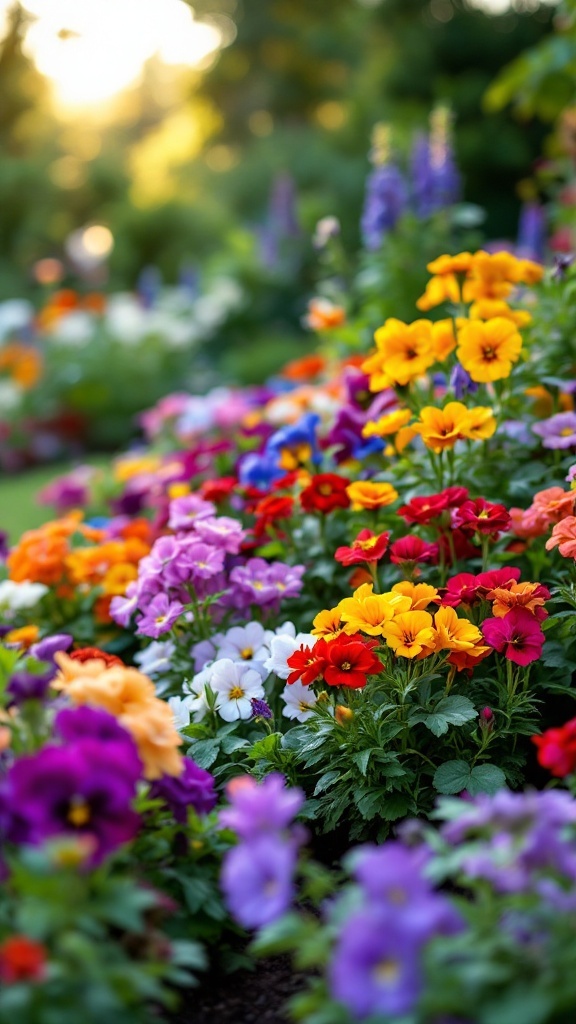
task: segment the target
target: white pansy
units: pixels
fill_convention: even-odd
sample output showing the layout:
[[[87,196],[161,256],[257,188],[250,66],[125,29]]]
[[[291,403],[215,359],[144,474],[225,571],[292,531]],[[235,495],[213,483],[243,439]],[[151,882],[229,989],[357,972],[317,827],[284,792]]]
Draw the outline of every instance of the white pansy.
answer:
[[[0,611],[13,613],[34,607],[48,591],[48,587],[43,584],[28,581],[20,582],[15,582],[11,580],[5,580],[0,583]]]
[[[186,694],[187,706],[194,721],[199,722],[204,718],[206,714],[210,709],[206,692],[206,685],[211,683],[212,665],[195,674],[193,678],[185,682],[183,688]]]
[[[311,634],[299,633],[295,637],[287,634],[272,637],[271,646],[271,654],[264,664],[268,672],[272,672],[281,679],[287,679],[292,670],[287,663],[288,659],[302,646],[313,647],[319,638]]]
[[[255,621],[242,626],[235,626],[230,628],[217,643],[217,658],[229,658],[236,662],[245,663],[249,667],[258,671],[263,679],[268,675],[268,671],[265,667],[265,663],[271,654],[269,646],[272,636],[260,623]]]
[[[153,641],[146,648],[134,655],[134,660],[139,666],[141,672],[151,678],[156,678],[164,674],[170,667],[170,662],[175,650],[175,644],[170,640],[165,641]]]
[[[239,720],[246,720],[252,717],[251,699],[261,700],[265,698],[265,694],[260,673],[228,658],[217,660],[210,668],[210,685],[216,696],[216,709],[221,717],[228,722]]]
[[[182,698],[178,696],[173,696],[168,698],[167,702],[173,712],[174,718],[174,722],[176,729],[180,732],[190,724],[191,714],[191,705],[193,702],[193,698],[189,696]]]
[[[304,686],[300,680],[292,684],[287,684],[280,696],[285,705],[282,711],[282,715],[290,719],[295,719],[300,722],[306,722],[313,714],[313,708],[316,703],[318,698],[312,689],[308,686]]]

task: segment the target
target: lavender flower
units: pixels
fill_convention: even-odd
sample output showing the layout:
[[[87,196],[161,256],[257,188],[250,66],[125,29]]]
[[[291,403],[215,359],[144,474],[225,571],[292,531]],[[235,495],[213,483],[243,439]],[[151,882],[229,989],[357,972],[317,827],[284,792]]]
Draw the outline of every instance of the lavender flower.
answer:
[[[170,528],[176,531],[193,529],[198,520],[213,517],[216,510],[214,504],[203,499],[196,495],[190,494],[173,500],[170,504],[169,520],[168,524]]]
[[[251,841],[258,837],[284,830],[288,827],[304,802],[304,793],[299,789],[286,787],[284,777],[277,773],[271,773],[259,784],[250,776],[240,776],[232,780],[226,787],[226,793],[231,805],[220,812],[219,820],[222,827],[231,828],[243,841]]]
[[[258,836],[249,843],[242,843],[228,852],[225,857],[221,879],[221,883],[228,907],[234,918],[245,928],[257,928],[268,924],[284,913],[289,907],[294,895],[294,883],[293,879],[296,863],[296,846],[274,834]]]
[[[408,187],[402,172],[393,163],[374,168],[367,179],[364,206],[361,221],[361,229],[364,246],[371,251],[378,250],[386,233],[394,228],[400,218],[408,209]]]
[[[453,369],[450,378],[450,386],[454,393],[456,400],[461,401],[467,395],[475,393],[478,389],[479,385],[473,381],[469,373],[464,369],[460,363],[457,363]]]
[[[67,651],[73,643],[73,637],[68,634],[54,634],[44,638],[31,646],[29,652],[30,655],[38,660],[54,664],[54,655],[58,652],[63,651]]]
[[[156,639],[170,630],[184,610],[184,606],[178,601],[171,601],[165,593],[159,593],[149,604],[144,614],[137,620],[137,631],[141,634]]]
[[[43,673],[35,673],[24,669],[11,674],[6,690],[10,697],[13,704],[19,705],[29,700],[44,700],[47,696],[51,680],[55,677],[53,669]]]
[[[552,449],[562,449],[576,446],[576,413],[570,412],[557,414],[532,426],[532,431],[542,438],[542,443],[544,447]]]
[[[195,522],[195,532],[200,539],[206,543],[219,547],[224,551],[230,554],[237,554],[246,535],[246,532],[238,521],[227,517],[223,517],[203,518]]]

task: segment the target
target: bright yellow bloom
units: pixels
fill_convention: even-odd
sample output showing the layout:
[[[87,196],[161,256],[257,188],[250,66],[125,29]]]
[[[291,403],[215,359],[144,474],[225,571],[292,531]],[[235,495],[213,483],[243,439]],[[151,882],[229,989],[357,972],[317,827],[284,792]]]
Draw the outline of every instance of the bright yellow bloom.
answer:
[[[484,440],[490,438],[495,433],[496,427],[496,420],[490,407],[477,406],[468,410],[468,418],[465,422],[462,428],[463,435],[466,439],[473,440]]]
[[[427,265],[427,269],[431,274],[438,275],[464,273],[468,272],[473,263],[474,257],[469,251],[464,251],[454,255],[442,255]]]
[[[35,623],[10,630],[3,638],[3,642],[11,644],[17,644],[26,650],[39,639],[39,627]]]
[[[433,324],[432,331],[432,346],[436,361],[443,362],[447,357],[456,347],[456,339],[454,333],[454,327],[452,319],[443,319]]]
[[[520,356],[522,345],[522,339],[513,322],[501,316],[487,321],[470,321],[458,331],[457,357],[474,382],[485,383],[507,378],[512,370],[512,366]]]
[[[540,265],[528,260],[520,260],[508,252],[503,251],[491,254],[480,249],[474,256],[463,291],[464,302],[471,302],[481,299],[505,299],[511,292],[515,284],[522,282],[529,284],[537,283],[542,277],[543,269]]]
[[[125,482],[134,477],[143,474],[153,473],[160,467],[161,461],[160,456],[149,455],[135,456],[125,455],[115,461],[114,466],[114,479],[119,482]]]
[[[411,602],[410,610],[425,610],[429,604],[436,601],[440,602],[440,596],[436,588],[431,585],[424,583],[414,583],[408,580],[397,583],[392,587],[392,591],[409,598]]]
[[[344,633],[353,634],[360,631],[372,636],[382,635],[384,626],[395,614],[408,610],[410,606],[410,599],[399,594],[390,592],[379,595],[373,594],[373,584],[364,583],[356,590],[351,598],[346,598],[341,601],[338,606],[344,626]]]
[[[352,503],[352,510],[367,509],[375,509],[388,506],[398,499],[398,493],[392,485],[386,482],[364,481],[356,481],[347,486],[346,492]]]
[[[394,445],[396,452],[401,453],[419,432],[416,426],[413,424],[400,428],[394,440]]]
[[[396,616],[392,620],[385,623],[382,632],[389,647],[391,647],[396,655],[409,658],[415,658],[423,652],[432,653],[434,649],[434,642],[435,634],[432,617],[427,611],[407,611]]]
[[[432,345],[432,325],[430,321],[422,319],[409,324],[391,317],[375,333],[376,351],[367,358],[362,365],[362,369],[371,375],[370,387],[373,392],[397,385],[404,386],[421,376],[435,361]]]
[[[125,595],[128,584],[138,578],[138,571],[137,566],[131,563],[121,562],[111,566],[106,573],[101,583],[103,594],[111,596],[121,596]]]
[[[424,407],[420,413],[420,422],[415,425],[426,446],[437,452],[453,447],[458,440],[466,437],[466,431],[469,421],[469,412],[465,405],[459,402],[450,402],[442,409],[432,406]]]
[[[482,639],[482,635],[477,627],[467,619],[459,618],[452,607],[442,607],[435,613],[434,624],[436,633],[435,640],[435,651],[443,650],[460,651],[473,649]]]
[[[313,621],[314,628],[310,632],[317,637],[324,637],[327,639],[334,639],[342,633],[343,629],[341,622],[340,606],[338,606],[327,610],[323,610],[317,614]]]
[[[533,319],[530,313],[524,310],[512,309],[504,300],[488,299],[482,299],[473,303],[469,311],[470,319],[490,320],[498,317],[502,317],[511,321],[518,327],[523,327],[530,323]]]
[[[419,310],[425,312],[447,301],[457,304],[461,299],[460,286],[455,274],[448,273],[432,277],[428,282],[424,294],[417,300],[416,305]]]
[[[362,436],[367,437],[376,436],[383,437],[388,435],[397,433],[399,429],[407,424],[413,415],[410,409],[403,409],[401,410],[396,410],[381,417],[376,421],[369,421],[364,427],[362,431]]]

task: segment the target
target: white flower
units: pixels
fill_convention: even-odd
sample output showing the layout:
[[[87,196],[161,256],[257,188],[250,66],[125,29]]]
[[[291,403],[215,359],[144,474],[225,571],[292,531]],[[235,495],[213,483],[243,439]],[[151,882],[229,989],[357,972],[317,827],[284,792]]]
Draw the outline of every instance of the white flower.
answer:
[[[0,303],[0,339],[5,338],[13,332],[20,331],[28,326],[34,318],[34,310],[32,304],[26,300],[22,299],[12,299]]]
[[[165,641],[152,641],[146,648],[134,655],[134,661],[140,666],[140,670],[143,674],[153,678],[163,675],[169,668],[171,659],[175,649],[174,641],[169,640]]]
[[[0,581],[0,611],[9,611],[13,613],[34,607],[48,591],[48,587],[43,584],[28,581],[20,582],[15,582],[11,580]]]
[[[292,670],[287,663],[288,660],[302,645],[312,647],[319,638],[311,634],[299,633],[295,637],[288,634],[284,634],[272,637],[271,646],[271,655],[264,664],[268,672],[272,672],[277,675],[279,679],[287,679]]]
[[[212,667],[210,666],[198,673],[190,680],[184,683],[183,689],[187,695],[187,707],[190,712],[194,722],[200,722],[209,710],[209,705],[206,690],[206,685],[211,683],[211,679]]]
[[[217,658],[231,658],[234,662],[245,663],[249,667],[259,672],[263,680],[268,674],[265,664],[270,654],[269,644],[273,636],[259,623],[255,621],[242,626],[231,627],[217,643]]]
[[[190,724],[191,712],[191,705],[193,702],[193,698],[189,696],[182,698],[178,696],[171,696],[167,702],[174,715],[174,722],[176,729],[180,732]]]
[[[216,709],[222,718],[228,722],[239,720],[246,720],[252,717],[251,699],[265,699],[265,694],[260,673],[240,663],[236,663],[227,657],[215,662],[211,668],[210,686],[217,696],[216,703]]]
[[[21,403],[24,390],[11,380],[4,379],[0,381],[0,409],[5,413],[17,408]]]
[[[88,312],[79,310],[69,313],[58,321],[52,331],[54,344],[64,346],[81,348],[90,343],[95,336],[95,320]]]
[[[304,686],[300,680],[292,684],[287,684],[280,696],[285,704],[282,713],[285,717],[303,722],[307,721],[313,714],[312,709],[317,702],[317,697],[313,690],[308,686]]]

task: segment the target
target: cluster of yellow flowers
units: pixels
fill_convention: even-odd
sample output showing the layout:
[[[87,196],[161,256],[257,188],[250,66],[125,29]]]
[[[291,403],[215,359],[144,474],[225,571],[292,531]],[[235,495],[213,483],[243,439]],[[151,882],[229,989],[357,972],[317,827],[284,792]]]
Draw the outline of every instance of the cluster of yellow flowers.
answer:
[[[479,629],[467,619],[459,618],[453,608],[440,606],[433,614],[427,610],[429,605],[441,600],[437,589],[428,584],[403,581],[393,586],[391,591],[381,594],[374,594],[372,583],[362,584],[350,598],[345,598],[334,608],[322,611],[314,619],[313,635],[334,640],[341,632],[350,635],[360,632],[372,637],[382,637],[397,656],[420,659],[441,651],[466,652],[471,657],[480,657],[489,649],[482,645],[482,635]]]

